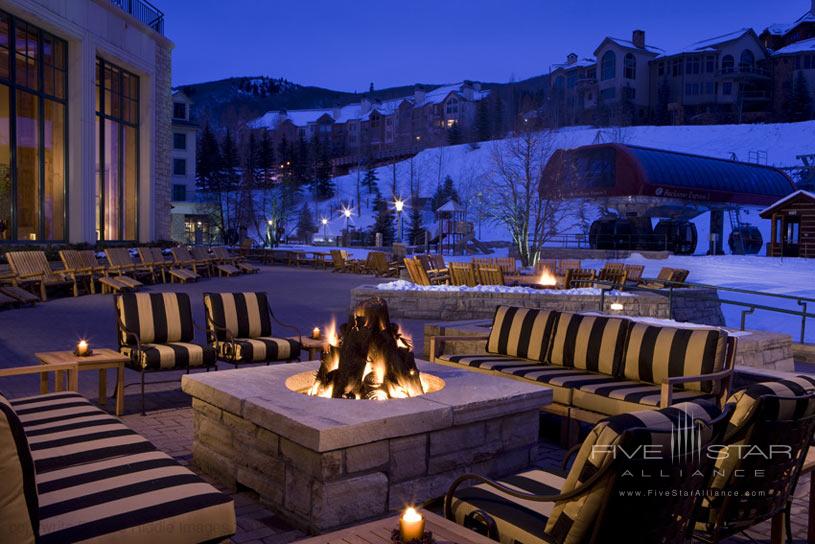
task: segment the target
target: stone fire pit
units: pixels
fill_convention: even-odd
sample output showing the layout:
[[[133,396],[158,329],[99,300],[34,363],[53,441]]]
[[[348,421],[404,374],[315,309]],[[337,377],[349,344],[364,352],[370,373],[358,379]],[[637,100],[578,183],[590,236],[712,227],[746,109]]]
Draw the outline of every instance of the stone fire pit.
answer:
[[[538,443],[539,408],[551,401],[551,390],[537,385],[417,361],[418,370],[431,376],[440,389],[418,397],[382,401],[322,398],[302,394],[319,363],[314,361],[183,376],[182,389],[193,397],[195,428],[193,458],[198,467],[230,488],[247,487],[257,492],[262,500],[298,528],[315,533],[383,515],[402,506],[442,495],[456,476],[471,471],[496,477],[514,472],[530,465]]]

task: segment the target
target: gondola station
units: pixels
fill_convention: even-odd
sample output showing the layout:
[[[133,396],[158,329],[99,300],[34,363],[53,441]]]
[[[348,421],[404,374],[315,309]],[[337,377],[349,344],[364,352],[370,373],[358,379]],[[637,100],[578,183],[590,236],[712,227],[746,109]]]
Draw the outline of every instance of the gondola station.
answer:
[[[771,239],[767,246],[767,255],[775,257],[815,257],[815,193],[803,190],[799,190],[776,202],[761,212],[759,216],[772,221]]]

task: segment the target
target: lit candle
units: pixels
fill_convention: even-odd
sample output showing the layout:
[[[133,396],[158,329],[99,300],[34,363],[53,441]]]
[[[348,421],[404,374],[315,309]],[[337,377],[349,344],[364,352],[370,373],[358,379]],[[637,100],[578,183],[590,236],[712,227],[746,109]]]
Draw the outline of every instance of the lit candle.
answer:
[[[403,543],[414,541],[419,541],[423,538],[425,521],[419,512],[413,507],[408,507],[400,518],[400,535]]]
[[[314,327],[312,331],[311,337],[316,340],[320,339],[320,328],[318,327]]]
[[[83,356],[87,355],[89,347],[88,342],[85,340],[80,340],[77,345],[76,348],[77,355],[82,356]]]

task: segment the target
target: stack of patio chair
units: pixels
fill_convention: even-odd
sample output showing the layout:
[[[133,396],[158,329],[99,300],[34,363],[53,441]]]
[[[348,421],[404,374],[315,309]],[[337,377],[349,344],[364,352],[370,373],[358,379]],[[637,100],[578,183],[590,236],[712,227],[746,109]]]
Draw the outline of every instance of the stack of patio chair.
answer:
[[[257,273],[259,269],[240,256],[233,256],[226,247],[222,246],[212,248],[213,253],[217,258],[219,263],[225,265],[230,265],[236,267],[240,272],[247,273]]]
[[[13,281],[15,286],[20,287],[27,286],[38,291],[41,301],[47,301],[47,288],[60,288],[75,284],[73,280],[65,273],[53,271],[43,251],[21,251],[19,252],[7,252],[6,257],[14,276]]]
[[[398,263],[394,262],[388,260],[387,256],[384,252],[372,251],[368,255],[368,266],[377,276],[384,277],[399,277],[399,270]]]
[[[194,343],[194,333],[195,329],[189,295],[185,293],[161,292],[163,293],[127,293],[114,296],[114,302],[117,316],[119,351],[129,358],[128,367],[139,372],[141,379],[141,413],[145,413],[144,397],[145,381],[145,374],[154,372],[184,370],[188,373],[193,368],[204,368],[208,370],[216,365],[217,356],[215,348],[208,346],[201,346]]]
[[[477,285],[477,282],[475,270],[471,263],[453,262],[448,264],[450,276],[450,284],[452,285],[467,286],[472,287]]]
[[[118,281],[123,283],[132,289],[137,289],[144,284],[139,280],[148,277],[152,277],[152,273],[150,269],[140,264],[136,264],[133,260],[128,249],[124,248],[108,248],[104,250],[108,265],[107,271],[109,276],[113,275]]]
[[[208,343],[217,351],[219,360],[233,364],[237,368],[240,364],[254,363],[289,362],[299,359],[301,347],[299,342],[293,339],[273,336],[272,320],[282,327],[292,330],[297,338],[301,335],[297,328],[280,322],[274,315],[268,302],[266,293],[260,292],[228,293],[204,293],[204,302]]]
[[[588,269],[571,268],[566,271],[564,283],[565,289],[584,288],[595,287],[596,271]]]
[[[171,248],[171,252],[173,259],[172,269],[181,273],[186,279],[180,281],[184,282],[194,280],[200,277],[198,270],[199,265],[186,247],[179,246]]]
[[[496,266],[476,265],[476,271],[477,281],[479,285],[504,285],[504,275],[503,271],[500,267]]]
[[[525,543],[594,544],[615,542],[685,544],[691,531],[698,492],[702,489],[714,462],[708,454],[708,446],[717,444],[724,431],[730,412],[721,413],[716,404],[687,402],[656,411],[640,411],[614,416],[595,425],[578,450],[568,452],[564,464],[576,453],[568,474],[534,469],[494,481],[485,476],[467,473],[454,481],[445,497],[444,510],[447,518],[503,544]],[[651,494],[654,485],[672,492]]]

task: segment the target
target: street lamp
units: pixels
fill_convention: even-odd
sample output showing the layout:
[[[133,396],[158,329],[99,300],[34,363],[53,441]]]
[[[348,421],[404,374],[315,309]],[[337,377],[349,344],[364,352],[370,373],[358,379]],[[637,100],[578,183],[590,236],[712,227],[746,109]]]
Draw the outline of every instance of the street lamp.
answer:
[[[404,206],[404,201],[397,197],[394,202],[395,209],[397,213],[398,229],[397,227],[399,241],[401,242],[403,234],[402,231],[402,213]]]
[[[352,209],[344,206],[342,212],[345,218],[345,239],[344,241],[346,246],[349,245],[348,241],[349,221],[352,214]]]
[[[327,243],[328,241],[327,233],[327,229],[328,219],[324,217],[322,218],[321,219],[321,224],[323,225],[324,237],[324,242]]]
[[[274,222],[273,219],[268,219],[267,222],[267,238],[268,244],[271,248],[272,246],[272,235]]]

